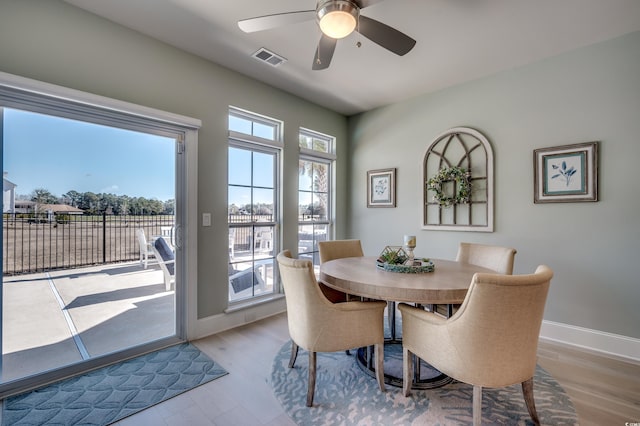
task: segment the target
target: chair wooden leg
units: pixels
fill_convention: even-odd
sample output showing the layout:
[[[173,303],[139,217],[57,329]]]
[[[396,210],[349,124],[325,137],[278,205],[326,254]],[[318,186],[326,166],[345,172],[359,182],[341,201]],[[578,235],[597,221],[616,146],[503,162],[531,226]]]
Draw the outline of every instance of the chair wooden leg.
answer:
[[[481,426],[482,418],[482,386],[473,386],[473,401],[472,405],[473,417],[473,426]]]
[[[413,376],[413,355],[407,348],[403,347],[403,396],[409,396],[411,392]]]
[[[311,407],[313,403],[314,394],[316,377],[316,352],[309,351],[309,364],[308,387],[306,407]]]
[[[290,358],[288,367],[292,369],[294,365],[297,358],[298,351],[299,349],[298,345],[294,342],[292,341],[291,355]]]
[[[376,376],[379,387],[381,391],[385,392],[384,373],[384,343],[375,344],[376,373]]]
[[[533,377],[521,383],[524,399],[530,416],[533,421],[536,425],[540,425],[539,419],[537,413],[534,400],[533,385]]]

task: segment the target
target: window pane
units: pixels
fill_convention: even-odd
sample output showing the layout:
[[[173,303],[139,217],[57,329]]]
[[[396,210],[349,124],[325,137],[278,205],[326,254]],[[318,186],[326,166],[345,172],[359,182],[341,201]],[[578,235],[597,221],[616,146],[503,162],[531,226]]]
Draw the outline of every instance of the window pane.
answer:
[[[308,192],[299,192],[299,220],[303,221],[312,220],[311,212],[312,204],[312,193]]]
[[[254,243],[253,247],[256,258],[264,257],[268,257],[273,255],[273,247],[274,227],[262,227],[256,227],[254,231]]]
[[[270,140],[275,140],[275,129],[273,126],[262,124],[263,123],[254,122],[253,135],[259,137]]]
[[[255,152],[253,155],[253,167],[254,179],[253,181],[255,186],[274,188],[274,158],[273,154]]]
[[[313,190],[320,192],[328,192],[328,165],[323,163],[313,163]]]
[[[230,147],[229,152],[228,166],[229,170],[228,173],[229,185],[244,185],[248,186],[251,185],[251,151]]]
[[[232,115],[229,115],[229,130],[243,133],[251,135],[252,133],[252,122],[249,120]]]
[[[313,235],[313,225],[303,225],[299,226],[298,237],[298,251],[300,254],[305,253],[310,253],[318,249],[315,247]]]
[[[273,221],[274,205],[274,190],[270,189],[254,188],[253,192],[254,212],[254,220],[259,221]]]
[[[299,146],[303,148],[305,148],[312,149],[313,145],[311,137],[303,134],[300,134],[299,139]]]
[[[304,191],[312,191],[312,178],[313,170],[312,172],[313,163],[310,161],[299,160],[299,190]]]
[[[328,141],[320,139],[314,138],[313,141],[313,145],[312,149],[316,151],[324,152],[328,152],[329,150],[329,145]]]
[[[251,199],[251,188],[247,187],[229,186],[228,190],[229,216],[229,222],[244,222],[249,220],[248,215],[252,214]],[[247,218],[241,217],[243,216],[247,216]]]
[[[312,209],[313,219],[316,220],[327,220],[327,211],[328,203],[327,194],[314,194],[313,201]]]

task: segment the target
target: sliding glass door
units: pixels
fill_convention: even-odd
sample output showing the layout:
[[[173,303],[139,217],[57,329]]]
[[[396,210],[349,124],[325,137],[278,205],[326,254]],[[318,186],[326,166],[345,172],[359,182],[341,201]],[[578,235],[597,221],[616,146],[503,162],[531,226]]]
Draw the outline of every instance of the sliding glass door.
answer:
[[[182,341],[184,337],[181,305],[184,291],[180,278],[183,210],[176,188],[181,186],[183,138],[181,130],[129,116],[86,106],[72,108],[61,101],[52,103],[33,95],[16,99],[0,92],[0,115],[3,161],[3,181],[1,339],[2,355],[0,397],[62,377]]]

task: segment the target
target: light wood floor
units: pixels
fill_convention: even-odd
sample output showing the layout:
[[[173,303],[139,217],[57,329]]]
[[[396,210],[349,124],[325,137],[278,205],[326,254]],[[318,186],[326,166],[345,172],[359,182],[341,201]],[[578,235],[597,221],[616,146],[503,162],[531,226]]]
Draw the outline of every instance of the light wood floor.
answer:
[[[117,423],[118,426],[138,425],[253,425],[286,426],[294,424],[282,410],[271,389],[269,382],[272,361],[282,345],[289,340],[286,315],[282,314],[193,342],[199,348],[226,369],[230,374],[144,411]],[[539,346],[539,364],[554,376],[570,396],[576,409],[581,426],[624,426],[628,422],[640,422],[640,365],[606,357],[550,342],[542,342]]]
[[[640,363],[614,358],[564,345],[547,341],[540,341],[538,348],[538,364],[552,375],[566,391],[574,404],[581,426],[602,426],[615,425],[640,426]]]

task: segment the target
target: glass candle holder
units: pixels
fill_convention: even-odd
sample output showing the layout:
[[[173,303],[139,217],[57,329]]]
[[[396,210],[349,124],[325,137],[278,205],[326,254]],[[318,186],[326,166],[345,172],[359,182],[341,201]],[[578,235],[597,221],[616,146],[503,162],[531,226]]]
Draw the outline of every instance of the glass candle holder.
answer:
[[[406,250],[408,256],[408,260],[404,263],[407,265],[413,266],[414,262],[414,254],[413,250],[415,249],[416,245],[416,236],[414,235],[405,235],[404,238],[404,246]]]

